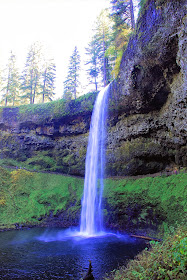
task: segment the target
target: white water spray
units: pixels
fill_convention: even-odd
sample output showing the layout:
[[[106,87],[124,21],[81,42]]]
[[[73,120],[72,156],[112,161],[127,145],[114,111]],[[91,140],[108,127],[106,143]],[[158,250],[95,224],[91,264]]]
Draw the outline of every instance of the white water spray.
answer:
[[[85,177],[84,184],[84,192],[82,202],[81,222],[80,229],[81,234],[90,236],[99,234],[102,230],[102,213],[101,209],[102,203],[102,196],[104,184],[103,181],[104,176],[105,154],[104,143],[105,141],[106,111],[109,88],[109,85],[99,93],[95,103],[91,121],[88,145],[86,157]]]

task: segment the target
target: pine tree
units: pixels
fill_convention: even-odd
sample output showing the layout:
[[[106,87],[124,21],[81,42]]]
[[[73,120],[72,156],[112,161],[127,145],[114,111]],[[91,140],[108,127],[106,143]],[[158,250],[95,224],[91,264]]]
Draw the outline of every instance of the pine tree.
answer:
[[[10,102],[11,98],[10,89],[11,69],[9,66],[10,66],[8,63],[7,74],[6,79],[4,76],[4,79],[3,79],[5,83],[5,85],[2,90],[3,92],[3,93],[2,97],[4,101],[4,105],[7,106],[8,102]]]
[[[55,64],[53,60],[49,60],[51,61],[46,61],[41,74],[41,90],[43,90],[39,93],[42,94],[42,101],[44,104],[45,99],[52,101],[52,97],[53,97],[55,93],[54,92],[55,86],[54,86],[56,74],[56,68]]]
[[[22,98],[24,99],[28,99],[30,103],[30,104],[34,104],[36,95],[39,93],[40,83],[39,85],[40,77],[40,71],[41,47],[39,46],[36,43],[32,45],[31,46],[27,56],[25,65],[21,78],[21,88],[23,92]]]
[[[15,101],[18,96],[19,92],[19,75],[18,70],[16,66],[16,57],[11,50],[11,55],[10,55],[6,69],[4,72],[6,76],[3,77],[4,84],[2,88],[3,93],[2,97],[4,101],[5,106],[7,106],[8,103],[14,106],[15,105]]]
[[[89,84],[94,84],[95,89],[97,92],[100,81],[99,83],[100,73],[99,58],[100,46],[99,48],[99,43],[95,35],[92,39],[91,41],[86,49],[86,55],[89,57],[86,63],[86,65],[88,65],[89,66],[87,72],[89,76]]]
[[[109,17],[109,13],[107,9],[106,9],[101,12],[101,13],[97,19],[95,31],[95,40],[97,40],[99,44],[98,53],[98,57],[100,65],[100,70],[102,75],[103,85],[104,86],[105,86],[110,82],[112,77],[111,78],[112,63],[111,63],[113,58],[109,56],[107,56],[107,50],[109,47],[111,43],[112,35],[112,23]]]
[[[131,30],[135,28],[134,15],[133,8],[133,4],[132,0],[128,1],[129,0],[111,0],[112,8],[112,12],[110,15],[113,20],[114,23],[113,28],[113,45],[111,45],[109,49],[110,49],[114,50],[116,57],[114,68],[112,72],[115,78],[118,75],[123,54],[128,42],[131,31]]]
[[[134,12],[133,0],[111,0],[112,10],[112,11],[111,15],[114,21],[115,25],[115,29],[119,31],[123,27],[125,23],[131,27],[133,29],[135,29],[135,25]]]
[[[131,23],[131,27],[134,31],[135,27],[135,23],[134,10],[133,0],[128,1],[130,2],[129,7],[130,5],[130,15]]]
[[[12,55],[12,65],[11,82],[10,90],[11,96],[11,101],[13,106],[14,106],[16,101],[18,101],[20,89],[20,78],[18,68],[16,66],[16,59],[15,55]]]
[[[77,47],[75,47],[75,48],[69,62],[68,73],[67,77],[64,83],[64,95],[63,95],[65,99],[72,99],[72,98],[76,99],[77,95],[77,89],[79,85],[79,80],[80,62],[80,56]]]

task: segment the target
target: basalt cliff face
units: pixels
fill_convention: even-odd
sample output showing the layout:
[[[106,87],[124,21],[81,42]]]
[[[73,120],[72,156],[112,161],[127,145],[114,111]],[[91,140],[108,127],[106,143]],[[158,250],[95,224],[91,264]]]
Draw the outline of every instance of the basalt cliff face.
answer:
[[[108,165],[109,173],[120,174],[143,174],[164,169],[168,165],[175,164],[181,166],[187,166],[187,161],[186,154],[187,150],[186,146],[187,126],[187,112],[186,108],[187,100],[187,66],[186,29],[187,31],[186,1],[155,1],[151,0],[146,3],[142,16],[137,23],[136,33],[131,38],[126,51],[123,56],[119,78],[113,83],[112,98],[118,103],[118,110],[116,113],[116,119],[113,115],[113,124],[111,125],[108,140]]]
[[[111,85],[108,120],[107,154],[106,175],[133,175],[153,173],[160,171],[169,166],[187,166],[186,156],[187,116],[186,104],[187,98],[187,57],[186,38],[187,22],[185,1],[174,1],[170,0],[162,1],[149,0],[145,5],[137,25],[135,33],[131,38],[122,60],[119,76]],[[70,102],[64,103],[60,101],[42,105],[24,106],[13,108],[2,108],[0,112],[0,158],[4,160],[11,158],[42,169],[83,176],[90,121],[95,98],[94,94]]]
[[[0,120],[0,127],[1,131],[0,138],[0,156],[6,165],[14,164],[14,161],[8,159],[12,159],[24,164],[23,166],[30,166],[39,170],[57,171],[65,174],[80,175],[84,175],[84,163],[86,154],[87,140],[95,95],[88,97],[66,103],[62,101],[52,102],[48,104],[27,106],[22,106],[18,108],[3,108]]]

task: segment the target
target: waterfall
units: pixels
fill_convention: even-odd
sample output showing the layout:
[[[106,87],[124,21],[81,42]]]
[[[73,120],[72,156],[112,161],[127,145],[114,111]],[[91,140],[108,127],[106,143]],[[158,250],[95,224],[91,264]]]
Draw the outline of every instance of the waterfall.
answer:
[[[92,115],[89,136],[87,152],[86,157],[85,174],[84,187],[84,192],[82,202],[81,223],[80,228],[80,232],[85,235],[94,235],[102,231],[102,196],[104,185],[103,179],[104,177],[105,155],[105,146],[104,142],[105,138],[106,123],[107,102],[109,89],[109,85],[100,91],[97,97]]]

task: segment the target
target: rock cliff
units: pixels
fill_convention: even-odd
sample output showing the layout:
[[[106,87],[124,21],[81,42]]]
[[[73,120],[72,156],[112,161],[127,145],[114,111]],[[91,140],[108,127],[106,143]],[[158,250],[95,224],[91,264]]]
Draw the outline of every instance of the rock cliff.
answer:
[[[108,175],[134,175],[152,173],[160,171],[171,165],[187,166],[186,152],[187,118],[186,101],[187,97],[186,88],[187,65],[186,32],[187,28],[186,5],[184,0],[175,1],[169,0],[164,1],[148,0],[142,11],[134,33],[123,56],[119,76],[111,85],[108,121],[107,154],[106,170]],[[61,100],[41,105],[29,105],[0,109],[0,157],[4,164],[10,165],[10,158],[20,162],[25,166],[31,166],[38,169],[42,169],[83,176],[90,121],[96,94],[90,94],[73,101],[65,102]]]
[[[168,165],[175,164],[181,166],[187,166],[186,150],[187,122],[187,112],[186,108],[187,100],[187,68],[186,29],[187,25],[186,8],[186,1],[157,1],[149,0],[145,5],[137,25],[135,34],[131,38],[126,51],[123,56],[119,77],[113,84],[112,99],[117,101],[118,105],[118,109],[113,116],[114,121],[110,128],[108,140],[108,172],[114,174],[143,174],[163,169]]]

